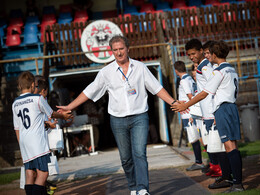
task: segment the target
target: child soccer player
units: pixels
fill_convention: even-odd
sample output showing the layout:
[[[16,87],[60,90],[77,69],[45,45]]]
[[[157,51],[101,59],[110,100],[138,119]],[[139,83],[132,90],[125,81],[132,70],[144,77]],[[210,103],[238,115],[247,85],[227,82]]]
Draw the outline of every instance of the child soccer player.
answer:
[[[15,100],[12,106],[14,127],[16,134],[20,147],[22,157],[26,172],[26,183],[25,188],[26,194],[46,194],[45,182],[48,176],[48,165],[47,165],[50,161],[49,153],[50,153],[47,141],[45,135],[45,130],[44,125],[45,113],[48,117],[57,118],[62,118],[67,119],[71,118],[70,111],[61,113],[53,112],[45,99],[40,95],[31,94],[35,91],[35,79],[32,73],[27,71],[20,74],[18,78],[18,87],[21,91],[21,95],[17,98]],[[36,173],[36,179],[35,176],[35,171]]]
[[[182,101],[188,101],[193,97],[194,93],[194,80],[187,74],[186,69],[184,62],[180,61],[178,61],[174,63],[174,66],[176,74],[176,75],[180,77],[180,83],[178,89],[179,100]],[[188,171],[199,170],[205,168],[205,167],[202,161],[201,151],[200,142],[199,140],[194,141],[196,142],[191,143],[192,145],[195,157],[195,163],[186,169]],[[194,122],[189,113],[183,113],[185,114],[181,114],[181,116],[184,128],[187,128],[189,124],[188,125],[189,121]],[[194,131],[197,131],[196,127],[195,129],[194,127]]]
[[[213,99],[213,105],[210,113],[214,113],[215,118],[217,127],[221,140],[225,147],[228,157],[233,176],[233,186],[224,193],[244,191],[242,183],[242,161],[240,153],[237,147],[237,140],[241,140],[240,129],[240,123],[238,111],[237,107],[235,103],[237,97],[238,91],[238,76],[234,68],[230,64],[226,62],[226,58],[229,52],[229,49],[226,43],[222,41],[214,43],[210,46],[211,59],[212,63],[216,63],[220,66],[212,72],[212,77],[210,78],[202,92],[201,92],[188,102],[177,105],[172,106],[173,110],[181,112],[185,110],[192,105],[202,100],[208,96],[208,94],[214,94]]]
[[[187,42],[185,46],[186,52],[189,58],[194,64],[196,63],[198,64],[196,74],[196,78],[197,88],[198,92],[201,92],[209,79],[213,70],[211,63],[205,58],[203,54],[203,50],[201,42],[197,39],[191,39],[191,40]],[[209,112],[209,105],[211,105],[211,96],[209,96],[199,103],[200,105],[203,120],[206,126],[207,131],[209,132],[214,122],[214,115],[210,113]],[[213,153],[208,153],[210,161],[210,168],[206,175],[219,176],[221,176],[221,170],[219,164],[218,166],[218,161],[217,156]],[[204,146],[205,148],[208,146]]]
[[[222,176],[216,178],[215,182],[209,185],[208,188],[212,189],[216,189],[230,186],[231,181],[232,183],[231,171],[230,169],[228,157],[226,152],[220,152],[215,154],[216,155],[222,171]],[[215,41],[209,40],[211,41],[208,41],[202,46],[203,48],[204,55],[209,61],[213,63],[213,70],[214,68],[215,70],[218,66],[218,64],[211,61],[211,59],[210,46],[217,42]]]

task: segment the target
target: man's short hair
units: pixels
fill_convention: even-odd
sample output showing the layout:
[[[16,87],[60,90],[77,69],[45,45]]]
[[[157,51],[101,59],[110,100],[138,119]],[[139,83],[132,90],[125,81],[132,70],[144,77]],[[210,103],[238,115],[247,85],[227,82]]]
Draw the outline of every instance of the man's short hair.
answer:
[[[41,92],[43,89],[46,90],[48,89],[48,82],[45,80],[38,80],[38,86],[37,84],[38,92]]]
[[[121,35],[116,35],[112,37],[109,42],[109,46],[110,46],[112,50],[112,44],[116,42],[120,42],[120,41],[124,42],[125,45],[128,49],[130,45],[129,42],[129,40],[125,37]]]
[[[35,82],[35,78],[33,74],[31,72],[27,71],[23,72],[19,75],[17,82],[18,82],[18,86],[21,90],[28,89],[31,87],[32,83],[33,83]]]
[[[229,51],[229,48],[227,44],[223,41],[218,41],[220,42],[216,42],[211,45],[209,49],[210,53],[213,54],[213,53],[219,58],[225,59],[228,55]]]
[[[174,64],[174,66],[175,70],[176,70],[181,73],[187,72],[186,71],[186,67],[184,62],[182,61],[176,61]]]
[[[203,50],[208,49],[209,49],[212,44],[216,42],[217,41],[211,40],[207,41],[207,42],[203,44],[203,47],[202,45]]]
[[[202,49],[202,44],[200,40],[196,39],[192,39],[185,44],[185,49],[186,51],[191,49],[195,49],[199,51],[200,50]]]
[[[38,81],[41,80],[46,80],[44,76],[40,75],[35,75],[35,83],[38,84]]]

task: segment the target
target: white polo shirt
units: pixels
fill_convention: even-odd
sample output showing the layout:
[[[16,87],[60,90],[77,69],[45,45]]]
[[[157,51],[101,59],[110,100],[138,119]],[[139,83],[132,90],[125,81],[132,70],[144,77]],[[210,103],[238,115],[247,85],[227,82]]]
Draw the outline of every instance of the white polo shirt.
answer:
[[[213,94],[213,106],[211,112],[212,113],[213,113],[218,109],[220,105],[224,102],[234,103],[236,100],[238,92],[238,87],[239,85],[238,80],[238,76],[234,68],[229,63],[225,62],[220,64],[218,68],[217,68],[212,72],[212,76],[211,78],[206,85],[204,89],[204,91],[210,94]]]
[[[195,83],[191,76],[187,74],[183,75],[180,81],[180,82],[178,90],[179,97],[178,99],[182,101],[186,101],[185,102],[189,101],[189,99],[187,95],[188,94],[192,94],[194,97],[194,85]],[[184,119],[189,119],[191,117],[189,113],[184,113],[186,114],[181,114],[181,118]]]
[[[107,91],[109,96],[108,109],[108,113],[114,116],[119,117],[123,117],[131,115],[140,114],[146,112],[148,109],[147,97],[148,98],[147,90],[154,95],[156,94],[163,88],[156,78],[152,74],[144,63],[131,59],[129,59],[130,62],[127,74],[124,76],[128,77],[124,81],[122,73],[119,69],[120,67],[116,61],[109,64],[100,70],[95,79],[95,80],[84,89],[83,92],[88,98],[93,100],[94,102],[101,98]]]
[[[45,114],[49,117],[52,115],[53,110],[52,110],[43,96],[37,94],[25,93],[16,98],[12,106],[13,115],[13,119],[14,129],[19,131],[19,144],[24,164],[25,163],[44,155],[50,152],[49,149],[48,143],[46,139],[46,134],[44,126]]]
[[[212,75],[213,68],[210,62],[205,58],[202,62],[198,65],[196,73],[196,77],[198,93],[200,93],[204,88],[208,81]],[[210,112],[211,109],[209,105],[212,105],[212,96],[210,95],[209,94],[206,98],[200,101],[200,105],[203,119],[214,119],[214,115],[211,113]]]

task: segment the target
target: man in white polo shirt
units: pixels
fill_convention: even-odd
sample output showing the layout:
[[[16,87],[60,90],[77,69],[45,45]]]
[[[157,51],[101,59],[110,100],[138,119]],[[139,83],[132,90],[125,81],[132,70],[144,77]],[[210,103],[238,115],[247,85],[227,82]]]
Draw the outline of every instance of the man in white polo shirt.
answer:
[[[148,96],[147,91],[155,95],[155,94],[170,105],[176,102],[159,83],[146,66],[146,65],[139,61],[129,58],[129,45],[128,41],[124,36],[116,35],[110,40],[109,44],[115,57],[115,61],[109,64],[100,70],[93,82],[85,88],[83,92],[72,102],[68,105],[58,107],[64,110],[70,110],[75,108],[89,99],[91,99],[95,102],[103,96],[107,91],[109,96],[108,111],[110,115],[110,124],[117,143],[123,168],[128,182],[128,187],[132,194],[145,195],[149,195],[149,186],[148,167],[146,151],[147,139],[149,126],[148,109],[148,105],[147,100]]]

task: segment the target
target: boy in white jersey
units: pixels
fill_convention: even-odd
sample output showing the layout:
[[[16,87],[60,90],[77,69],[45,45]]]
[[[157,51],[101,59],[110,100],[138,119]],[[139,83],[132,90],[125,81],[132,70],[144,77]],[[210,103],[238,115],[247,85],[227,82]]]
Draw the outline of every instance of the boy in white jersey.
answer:
[[[231,170],[229,164],[229,162],[228,157],[226,152],[220,152],[215,154],[216,155],[222,171],[222,176],[216,178],[215,182],[209,185],[208,187],[211,189],[215,189],[222,188],[230,186],[230,183],[232,183]],[[213,65],[213,69],[216,69],[218,66],[218,64],[211,61],[211,59],[210,46],[217,42],[216,41],[210,40],[203,44],[203,50],[205,58],[207,58]]]
[[[189,101],[194,95],[194,85],[195,83],[191,76],[187,74],[186,69],[184,62],[180,61],[178,61],[174,63],[174,65],[175,71],[177,76],[179,76],[181,80],[178,89],[178,96],[179,96],[178,100],[181,101]],[[199,170],[205,168],[205,165],[203,164],[202,159],[200,143],[199,139],[192,143],[191,142],[192,145],[195,157],[195,163],[186,169],[188,171]],[[181,116],[184,128],[187,128],[189,124],[188,125],[189,121],[192,123],[196,121],[192,119],[190,114],[188,113],[182,113]],[[194,125],[194,131],[197,131],[197,129]]]
[[[234,68],[230,64],[226,62],[226,58],[229,52],[229,49],[226,43],[222,41],[215,43],[210,46],[211,60],[213,63],[217,63],[220,66],[212,72],[212,77],[208,82],[202,92],[201,92],[188,102],[177,105],[172,106],[174,110],[180,112],[184,111],[189,107],[195,103],[203,99],[209,95],[207,94],[213,94],[213,106],[211,112],[214,113],[215,118],[217,127],[222,143],[224,143],[225,147],[228,157],[233,176],[233,186],[224,193],[243,191],[244,189],[242,183],[242,159],[239,151],[237,147],[237,140],[241,140],[240,127],[240,123],[238,111],[237,107],[235,103],[237,97],[238,91],[238,76]]]
[[[196,74],[196,80],[198,93],[200,93],[211,76],[211,74],[213,70],[211,63],[204,57],[203,52],[202,43],[197,39],[191,39],[191,40],[187,42],[185,46],[186,52],[190,60],[194,63],[198,63]],[[209,132],[214,122],[214,115],[210,113],[209,112],[209,105],[211,105],[212,98],[213,97],[209,96],[199,103],[201,108],[202,116],[204,122],[207,130]],[[206,173],[207,176],[213,175],[219,177],[217,176],[221,176],[221,170],[218,161],[217,155],[214,153],[208,153],[208,154],[210,161],[210,168]],[[205,148],[208,146],[204,146]]]
[[[32,94],[35,89],[35,79],[32,73],[27,71],[22,73],[18,78],[18,87],[21,91],[21,95],[17,98],[15,100],[12,106],[14,127],[19,144],[23,161],[25,167],[26,173],[26,183],[25,188],[26,194],[46,194],[45,183],[48,176],[48,167],[47,165],[50,161],[48,144],[45,135],[45,131],[44,124],[45,114],[49,117],[62,118],[67,119],[71,117],[70,111],[61,113],[53,112],[53,111],[43,97],[43,96]],[[36,179],[35,176],[35,171],[36,173]]]

